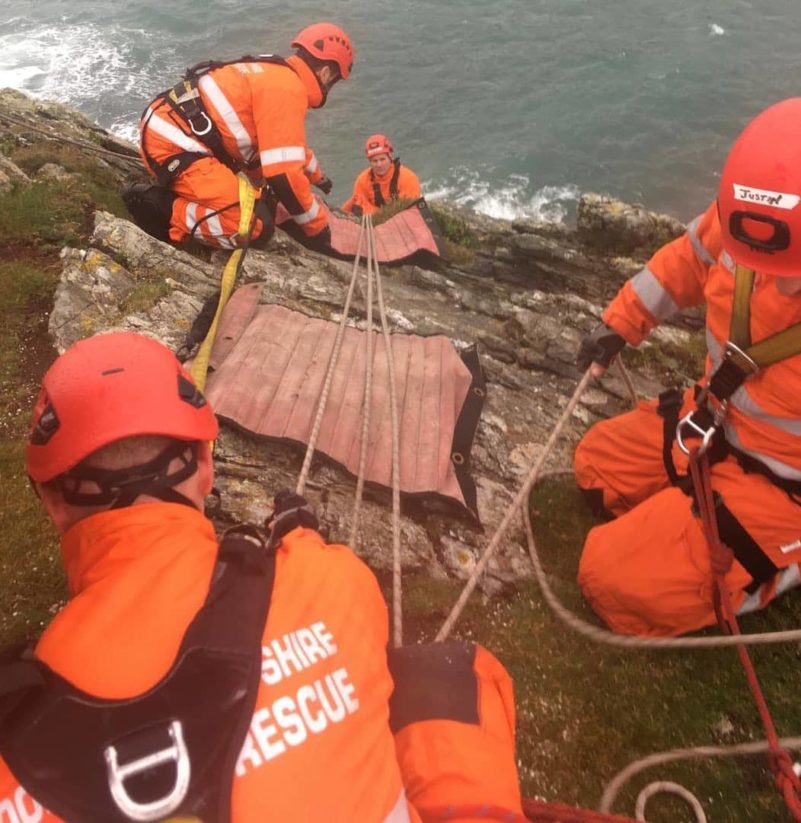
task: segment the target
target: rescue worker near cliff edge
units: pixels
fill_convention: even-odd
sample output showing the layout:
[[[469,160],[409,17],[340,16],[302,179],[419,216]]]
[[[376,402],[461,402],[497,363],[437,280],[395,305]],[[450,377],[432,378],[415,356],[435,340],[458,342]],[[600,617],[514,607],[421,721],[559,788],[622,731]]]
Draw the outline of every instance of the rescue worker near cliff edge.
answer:
[[[219,542],[203,507],[214,481],[210,443],[218,434],[218,420],[173,353],[154,340],[129,332],[111,332],[73,344],[47,371],[34,410],[26,456],[28,474],[58,532],[71,596],[31,652],[0,655],[0,806],[12,819],[78,823],[189,819],[206,823],[260,823],[264,820],[405,823],[434,820],[425,809],[449,803],[491,802],[518,813],[520,803],[514,755],[514,713],[510,679],[499,662],[480,646],[448,650],[447,683],[428,686],[426,660],[412,672],[412,699],[404,698],[404,673],[422,645],[410,646],[397,675],[390,674],[387,609],[373,573],[347,546],[325,544],[306,500],[288,492],[277,494],[270,530],[241,525],[230,528]],[[467,709],[461,722],[420,705],[416,695],[435,699],[445,688],[457,691],[449,706]],[[398,711],[389,720],[393,678]]]
[[[734,142],[723,169],[717,201],[688,225],[686,233],[657,251],[644,268],[626,283],[602,315],[603,323],[582,341],[577,365],[599,377],[626,344],[639,345],[653,328],[683,308],[706,304],[706,372],[694,389],[667,392],[631,412],[593,426],[578,445],[575,458],[576,481],[595,507],[617,518],[590,531],[579,564],[579,582],[586,599],[609,626],[620,634],[677,635],[716,623],[709,552],[692,499],[687,452],[706,438],[721,541],[733,551],[735,559],[725,579],[738,615],[759,609],[798,583],[801,558],[801,378],[801,308],[801,98],[792,98],[771,106],[756,117]]]
[[[388,203],[401,199],[417,199],[421,197],[421,189],[418,176],[409,168],[401,164],[400,159],[394,157],[394,146],[384,134],[374,134],[367,138],[365,145],[365,154],[370,164],[369,168],[362,171],[355,180],[351,197],[343,204],[342,209],[358,216],[374,213]]]
[[[251,245],[264,246],[271,235],[275,199],[285,207],[302,238],[313,248],[326,249],[330,242],[327,208],[312,194],[312,183],[328,194],[332,186],[306,142],[305,121],[307,110],[323,107],[333,86],[350,76],[355,53],[349,34],[331,23],[317,23],[302,30],[291,43],[296,53],[286,59],[271,55],[246,56],[233,61],[200,63],[188,70],[184,80],[148,104],[140,123],[140,149],[145,165],[159,185],[137,184],[124,192],[127,206],[141,227],[160,238],[180,242],[190,238],[210,246],[229,249],[242,242],[237,233],[240,217],[238,172],[245,171],[255,185],[266,185],[263,194],[272,198],[268,207],[256,209],[258,217],[251,233]]]

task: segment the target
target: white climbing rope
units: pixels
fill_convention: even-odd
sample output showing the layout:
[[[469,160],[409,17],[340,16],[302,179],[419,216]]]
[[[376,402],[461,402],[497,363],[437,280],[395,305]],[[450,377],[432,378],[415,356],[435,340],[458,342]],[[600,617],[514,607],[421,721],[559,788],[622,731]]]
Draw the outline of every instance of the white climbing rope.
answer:
[[[375,253],[372,217],[368,217],[368,241],[373,250],[373,258],[376,281],[376,291],[388,368],[390,406],[391,414],[392,460],[393,546],[393,646],[400,647],[403,641],[402,622],[402,579],[400,517],[400,441],[395,366],[390,335],[384,303],[379,264]]]
[[[357,242],[357,249],[354,261],[351,278],[333,348],[329,361],[324,385],[320,395],[315,419],[302,466],[296,486],[297,495],[303,495],[308,478],[318,436],[339,357],[359,268],[366,221],[363,216],[360,226]]]

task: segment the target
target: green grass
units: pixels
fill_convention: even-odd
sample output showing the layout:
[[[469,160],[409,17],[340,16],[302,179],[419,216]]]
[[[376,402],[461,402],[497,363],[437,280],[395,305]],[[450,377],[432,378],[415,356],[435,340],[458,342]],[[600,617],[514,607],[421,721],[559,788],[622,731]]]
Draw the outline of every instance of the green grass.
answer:
[[[696,380],[703,372],[706,353],[706,345],[703,332],[696,332],[690,336],[685,344],[677,345],[652,339],[649,345],[639,348],[627,347],[623,355],[626,366],[636,371],[646,368],[657,375],[667,385],[679,385],[690,380]]]
[[[673,748],[734,743],[764,737],[735,650],[625,652],[591,642],[565,627],[551,612],[534,583],[521,583],[504,595],[485,603],[475,594],[455,629],[455,636],[484,643],[507,666],[515,682],[518,722],[518,760],[524,795],[596,808],[605,784],[621,769],[638,757]],[[632,816],[637,791],[653,780],[681,781],[703,801],[710,823],[777,822],[788,819],[762,756],[667,766],[643,773],[621,796],[614,810]],[[598,622],[582,599],[575,583],[580,548],[592,522],[571,482],[548,482],[531,499],[538,546],[554,590],[563,603],[590,622]],[[796,686],[801,656],[797,646],[759,647],[752,654],[780,735],[801,735]],[[459,585],[417,577],[404,580],[405,642],[433,639],[457,597]],[[789,595],[762,614],[744,620],[744,632],[796,627],[801,623],[801,597]],[[677,823],[690,817],[671,799],[654,798],[647,807],[651,823]],[[731,736],[721,738],[720,721],[732,723]]]
[[[45,335],[45,312],[49,309],[57,277],[58,260],[20,248],[16,255],[21,260],[14,262],[0,262],[0,317],[3,325],[0,346],[0,648],[13,642],[37,636],[64,594],[63,575],[57,557],[57,542],[55,532],[46,519],[27,479],[24,467],[24,439],[31,407],[42,371],[54,354]]]
[[[433,203],[429,207],[440,228],[443,238],[456,246],[471,250],[479,249],[480,243],[479,238],[468,222]]]

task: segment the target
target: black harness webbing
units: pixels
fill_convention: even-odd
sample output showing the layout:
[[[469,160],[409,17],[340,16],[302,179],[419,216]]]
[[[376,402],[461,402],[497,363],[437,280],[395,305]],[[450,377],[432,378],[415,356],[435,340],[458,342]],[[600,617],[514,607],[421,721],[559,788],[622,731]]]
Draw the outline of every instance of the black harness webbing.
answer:
[[[237,760],[253,714],[260,679],[262,637],[270,602],[275,572],[274,538],[268,545],[254,528],[241,525],[228,531],[221,543],[207,599],[188,628],[173,666],[158,684],[140,697],[122,700],[101,700],[76,688],[27,652],[0,668],[0,753],[23,788],[51,811],[70,823],[121,823],[132,820],[158,820],[175,815],[196,817],[208,823],[227,823],[230,818],[231,788]]]
[[[203,104],[198,85],[200,80],[205,74],[228,65],[243,63],[266,63],[286,66],[290,65],[281,57],[273,55],[247,55],[235,60],[223,61],[202,61],[187,69],[179,83],[156,98],[151,104],[151,114],[143,124],[141,145],[145,159],[161,185],[166,186],[194,162],[208,156],[204,153],[184,151],[171,156],[161,163],[157,162],[146,152],[144,134],[156,109],[166,105],[184,122],[192,136],[206,146],[215,158],[236,173],[245,169],[246,165],[230,155],[224,146],[222,135]]]
[[[736,558],[753,579],[745,590],[750,594],[778,573],[779,569],[718,496],[716,496],[716,514],[721,540],[732,549]],[[675,388],[659,394],[657,412],[663,419],[663,460],[666,473],[672,485],[677,487],[689,496],[694,496],[693,484],[689,475],[679,475],[673,460],[672,450],[682,402],[682,393]],[[773,474],[764,464],[734,448],[726,441],[722,431],[717,431],[707,452],[710,465],[722,462],[731,453],[746,473],[759,473],[791,495],[801,495],[801,482],[791,481]],[[707,410],[700,410],[707,415],[711,426],[712,416]]]
[[[399,195],[398,182],[400,170],[400,158],[397,158],[393,161],[394,169],[390,182],[389,191],[391,200],[398,200]],[[378,182],[372,169],[371,170],[371,179],[373,190],[374,204],[378,209],[387,204],[383,196],[379,182]]]

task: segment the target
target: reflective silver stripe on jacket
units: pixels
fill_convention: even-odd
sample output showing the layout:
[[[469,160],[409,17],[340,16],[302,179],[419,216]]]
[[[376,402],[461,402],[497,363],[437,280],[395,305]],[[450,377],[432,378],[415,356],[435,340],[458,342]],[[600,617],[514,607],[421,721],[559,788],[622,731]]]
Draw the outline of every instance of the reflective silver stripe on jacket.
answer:
[[[176,126],[162,119],[157,115],[153,115],[153,111],[149,106],[144,120],[147,124],[146,128],[151,129],[160,136],[168,140],[185,151],[195,152],[205,154],[211,154],[210,150],[202,143],[187,135]]]
[[[305,148],[302,146],[287,146],[278,148],[260,151],[260,162],[263,167],[267,167],[271,165],[286,162],[300,161],[305,163],[306,157]]]
[[[801,582],[801,573],[799,570],[799,565],[795,563],[780,571],[777,576],[776,589],[775,595],[778,596],[793,588],[797,587]],[[755,592],[745,599],[737,610],[738,615],[744,614],[758,610],[761,606],[761,593],[764,586],[770,584],[764,584]]]
[[[250,136],[241,121],[236,111],[228,99],[210,74],[206,74],[199,80],[199,87],[212,103],[228,129],[236,140],[237,147],[243,160],[247,163],[251,162],[255,156],[256,152]]]
[[[698,237],[697,230],[701,220],[701,215],[690,222],[687,227],[687,233],[697,257],[703,262],[708,265],[714,265],[716,261],[715,257],[705,248]]]
[[[646,267],[631,278],[630,282],[635,292],[648,311],[659,321],[665,320],[679,312],[679,308],[669,293],[662,285],[653,273]]]
[[[308,223],[314,219],[319,214],[319,203],[315,198],[309,210],[299,215],[292,215],[294,221],[300,225]]]
[[[185,225],[188,232],[197,239],[204,242],[209,242],[204,235],[204,229],[209,236],[214,237],[217,241],[220,247],[228,249],[234,248],[234,246],[224,233],[221,226],[219,218],[216,214],[204,219],[197,231],[194,230],[198,224],[197,209],[201,207],[199,204],[191,201],[187,203]]]
[[[318,160],[312,151],[309,161],[305,167],[305,171],[311,174],[315,173],[319,166]]]
[[[392,809],[384,819],[383,823],[411,823],[408,810],[408,804],[405,793],[402,789],[398,798]]]

